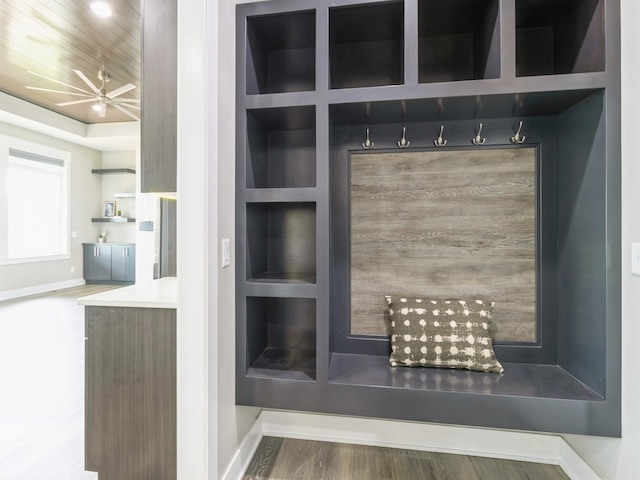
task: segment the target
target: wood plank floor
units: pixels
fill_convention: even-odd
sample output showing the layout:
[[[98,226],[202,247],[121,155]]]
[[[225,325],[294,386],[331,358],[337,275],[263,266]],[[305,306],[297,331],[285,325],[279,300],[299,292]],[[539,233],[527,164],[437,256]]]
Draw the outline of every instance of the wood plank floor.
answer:
[[[0,480],[97,480],[97,474],[84,471],[84,308],[77,304],[76,298],[118,287],[98,285],[90,285],[0,302]]]
[[[433,480],[565,480],[570,479],[559,466],[517,461],[389,448],[272,437],[263,437],[242,480]]]

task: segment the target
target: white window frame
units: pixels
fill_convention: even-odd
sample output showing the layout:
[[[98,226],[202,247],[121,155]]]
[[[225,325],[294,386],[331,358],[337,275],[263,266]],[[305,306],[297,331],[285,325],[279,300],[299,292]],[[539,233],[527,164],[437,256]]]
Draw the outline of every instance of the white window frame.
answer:
[[[7,265],[50,261],[63,260],[71,258],[70,248],[71,244],[70,238],[71,220],[71,152],[24,140],[0,134],[0,261],[0,265]],[[66,216],[65,253],[56,255],[18,258],[6,258],[8,247],[8,224],[7,205],[8,207],[6,177],[10,153],[10,150],[16,150],[56,160],[63,162],[66,187]]]

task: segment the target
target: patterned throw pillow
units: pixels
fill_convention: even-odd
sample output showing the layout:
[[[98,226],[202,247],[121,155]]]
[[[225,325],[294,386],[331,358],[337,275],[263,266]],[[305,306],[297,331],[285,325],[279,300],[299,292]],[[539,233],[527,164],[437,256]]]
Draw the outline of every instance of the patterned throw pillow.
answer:
[[[441,300],[385,296],[388,306],[391,323],[391,342],[392,350],[389,361],[392,366],[419,366],[464,369],[486,372],[495,372],[502,373],[504,369],[495,356],[489,330],[493,302],[488,302],[481,300]]]

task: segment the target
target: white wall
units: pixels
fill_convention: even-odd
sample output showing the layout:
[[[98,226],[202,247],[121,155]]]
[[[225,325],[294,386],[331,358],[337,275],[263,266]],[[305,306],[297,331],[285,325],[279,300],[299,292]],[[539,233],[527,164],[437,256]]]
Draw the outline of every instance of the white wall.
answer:
[[[235,48],[231,39],[235,39],[235,5],[247,1],[221,1],[219,9],[219,42],[221,46],[219,60],[218,135],[219,141],[218,156],[221,162],[218,166],[218,200],[220,207],[218,211],[219,238],[229,238],[232,247],[230,268],[219,269],[218,293],[219,299],[228,299],[218,304],[219,331],[217,348],[219,361],[219,388],[218,405],[220,409],[218,431],[220,475],[224,472],[229,462],[237,450],[239,443],[249,431],[260,411],[256,408],[242,407],[235,407],[235,342],[228,339],[235,339],[235,301],[235,271],[233,246],[235,245],[235,209],[229,206],[235,204],[235,142],[226,140],[235,138]],[[218,241],[217,249],[221,249]]]
[[[75,231],[78,236],[70,239],[71,256],[69,259],[0,266],[0,292],[19,290],[50,284],[59,284],[63,282],[82,282],[82,242],[94,242],[96,238],[95,229],[90,220],[96,213],[94,208],[101,200],[101,185],[99,176],[91,174],[91,169],[101,167],[101,152],[6,123],[0,123],[0,133],[5,135],[71,152],[70,231]],[[75,271],[71,272],[72,266]]]
[[[640,21],[640,1],[622,0],[623,16],[623,215],[623,346],[623,439],[570,436],[564,437],[592,468],[605,480],[625,480],[637,477],[640,471],[640,409],[634,407],[640,397],[640,376],[637,371],[637,340],[640,336],[640,305],[636,299],[640,293],[640,277],[632,277],[629,270],[630,241],[640,242],[640,225],[637,220],[640,191],[635,185],[640,183],[640,146],[635,138],[640,130],[640,121],[632,115],[640,108],[640,67],[636,59],[640,35],[636,23]],[[218,235],[209,239],[209,248],[217,252],[220,238],[231,238],[234,245],[234,195],[234,160],[235,32],[235,4],[244,2],[236,0],[220,0],[217,12],[210,12],[206,18],[210,25],[217,25],[218,41],[207,41],[209,49],[202,57],[195,56],[195,60],[202,62],[219,52],[219,76],[207,82],[209,94],[217,90],[218,94],[209,111],[211,115],[204,130],[189,139],[207,144],[207,129],[216,129],[217,137],[209,140],[209,157],[214,173],[210,172],[209,197],[218,208],[216,212],[201,217],[216,225],[209,224],[209,231]],[[209,316],[203,320],[212,330],[207,347],[212,359],[209,363],[209,380],[217,384],[209,389],[208,414],[211,418],[208,454],[214,461],[208,478],[219,478],[238,452],[238,448],[256,418],[257,410],[234,406],[234,358],[234,267],[218,270],[215,253],[207,274],[218,282],[217,294],[208,304]],[[206,0],[180,0],[179,14],[196,11],[202,13],[206,11]],[[195,99],[205,91],[189,91],[179,86],[179,94]],[[183,223],[181,236],[198,231],[196,226]],[[180,173],[194,167],[183,162],[179,167]],[[187,267],[180,274],[183,279],[191,274]],[[207,167],[195,165],[204,176]],[[207,250],[205,246],[199,251],[191,252],[191,257]],[[199,201],[207,202],[207,194],[203,194]]]

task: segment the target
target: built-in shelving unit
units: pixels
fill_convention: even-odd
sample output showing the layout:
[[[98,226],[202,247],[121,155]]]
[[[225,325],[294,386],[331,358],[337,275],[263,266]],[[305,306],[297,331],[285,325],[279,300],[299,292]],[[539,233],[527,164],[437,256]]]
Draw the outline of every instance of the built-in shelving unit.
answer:
[[[101,168],[99,169],[92,169],[92,174],[103,175],[116,175],[129,174],[136,175],[136,169],[126,168]],[[113,216],[115,217],[95,217],[90,220],[94,223],[135,223],[136,219],[132,217]],[[136,192],[117,192],[112,194],[112,198],[127,199],[136,198]]]
[[[619,0],[417,0],[389,1],[277,0],[237,6],[237,30],[236,219],[237,404],[261,407],[515,429],[611,436],[620,436],[620,120]],[[496,353],[506,370],[500,375],[454,370],[390,367],[388,337],[350,334],[350,153],[362,150],[368,128],[376,151],[395,151],[404,126],[412,149],[535,148],[537,153],[536,192],[536,341],[496,342]],[[482,146],[470,143],[481,122],[486,142]],[[447,144],[443,148],[433,145],[443,126]],[[511,141],[522,121],[523,144]]]

